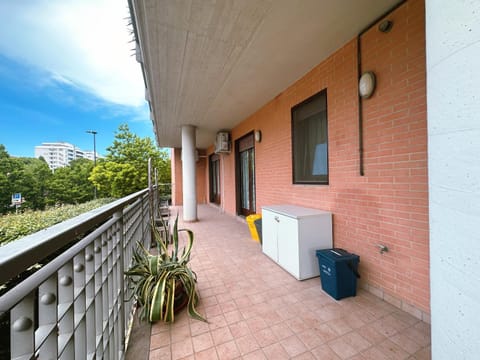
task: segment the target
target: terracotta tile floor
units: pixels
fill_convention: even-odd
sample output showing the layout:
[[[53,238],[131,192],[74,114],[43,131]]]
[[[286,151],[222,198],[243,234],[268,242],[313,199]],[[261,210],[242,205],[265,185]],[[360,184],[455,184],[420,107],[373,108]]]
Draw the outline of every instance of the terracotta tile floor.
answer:
[[[186,224],[196,234],[191,266],[198,276],[198,286],[200,298],[198,309],[208,320],[208,324],[190,319],[184,311],[176,316],[176,322],[170,325],[159,323],[152,326],[150,349],[150,359],[375,359],[430,359],[430,326],[363,290],[357,291],[357,296],[336,301],[322,291],[319,277],[299,282],[265,256],[259,244],[251,239],[247,225],[243,222],[228,215],[221,214],[217,208],[199,205],[199,222]],[[173,216],[181,209],[172,209]]]

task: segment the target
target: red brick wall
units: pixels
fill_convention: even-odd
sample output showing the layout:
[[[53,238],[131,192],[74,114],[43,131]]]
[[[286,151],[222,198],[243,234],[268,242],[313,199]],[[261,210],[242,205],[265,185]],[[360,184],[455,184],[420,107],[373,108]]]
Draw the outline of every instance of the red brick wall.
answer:
[[[287,203],[328,210],[334,214],[334,245],[359,254],[361,258],[362,281],[429,314],[429,249],[428,224],[427,155],[424,1],[410,0],[387,17],[395,22],[393,29],[387,34],[379,32],[375,25],[361,37],[362,71],[373,70],[377,78],[377,87],[373,97],[363,101],[364,126],[365,176],[359,176],[359,143],[357,85],[357,53],[356,38],[352,40],[259,110],[232,130],[233,141],[255,129],[262,130],[262,142],[256,144],[257,213],[263,205]],[[329,139],[329,186],[293,185],[291,157],[291,107],[327,87]],[[222,156],[224,196],[222,200],[224,210],[236,214],[234,153]],[[381,255],[375,244],[385,244],[390,252]]]
[[[374,29],[362,36],[362,69],[373,69],[377,74],[378,87],[375,96],[363,103],[365,140],[365,168],[368,185],[366,195],[372,202],[368,212],[371,219],[362,222],[363,228],[357,230],[361,237],[368,240],[367,245],[372,247],[374,243],[387,243],[391,251],[386,257],[374,252],[364,253],[364,261],[368,274],[367,281],[389,293],[406,299],[429,313],[429,255],[428,210],[427,145],[425,44],[424,1],[409,1],[389,17],[395,23],[391,33],[383,34]],[[362,247],[363,242],[356,246]]]
[[[183,195],[182,188],[183,184],[181,154],[181,149],[172,149],[171,162],[172,184],[172,205],[179,206],[183,204]],[[196,172],[197,200],[198,204],[203,204],[207,202],[208,186],[208,182],[207,161],[205,151],[199,151],[200,156],[197,162]]]

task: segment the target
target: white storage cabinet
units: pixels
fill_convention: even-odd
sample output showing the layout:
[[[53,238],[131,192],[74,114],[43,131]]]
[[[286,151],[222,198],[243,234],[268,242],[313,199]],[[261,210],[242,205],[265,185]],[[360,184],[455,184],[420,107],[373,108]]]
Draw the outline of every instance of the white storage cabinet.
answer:
[[[332,216],[330,212],[292,205],[271,205],[262,208],[262,249],[264,253],[292,275],[299,280],[315,277],[320,275],[318,262],[315,251],[319,249],[333,248],[332,235]]]

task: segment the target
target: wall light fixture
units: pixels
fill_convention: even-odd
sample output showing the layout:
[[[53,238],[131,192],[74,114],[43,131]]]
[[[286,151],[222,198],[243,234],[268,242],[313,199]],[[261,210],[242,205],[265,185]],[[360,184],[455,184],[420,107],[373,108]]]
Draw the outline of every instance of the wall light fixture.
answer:
[[[262,134],[260,130],[256,130],[255,129],[254,136],[256,142],[261,142],[262,136]]]

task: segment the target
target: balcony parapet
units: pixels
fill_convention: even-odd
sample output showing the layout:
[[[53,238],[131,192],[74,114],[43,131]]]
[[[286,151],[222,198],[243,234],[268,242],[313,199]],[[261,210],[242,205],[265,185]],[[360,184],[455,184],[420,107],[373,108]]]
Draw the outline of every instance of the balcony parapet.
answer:
[[[141,197],[148,195],[148,188],[140,191],[93,210],[70,219],[7,244],[1,247],[0,258],[0,284],[4,283],[10,279],[18,275],[33,265],[40,261],[69,243],[78,236],[83,234],[109,218],[116,212],[137,200]]]
[[[0,282],[4,283],[15,278],[15,284],[0,296],[0,358],[72,358],[91,359],[98,358],[123,359],[128,339],[128,330],[131,323],[134,304],[124,274],[130,263],[134,247],[138,241],[148,247],[150,239],[151,198],[156,196],[152,190],[145,189],[81,215],[3,246],[0,255]],[[24,277],[23,272],[40,261],[41,265],[34,273]]]

